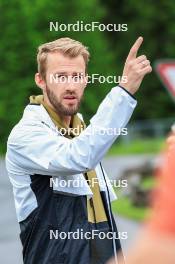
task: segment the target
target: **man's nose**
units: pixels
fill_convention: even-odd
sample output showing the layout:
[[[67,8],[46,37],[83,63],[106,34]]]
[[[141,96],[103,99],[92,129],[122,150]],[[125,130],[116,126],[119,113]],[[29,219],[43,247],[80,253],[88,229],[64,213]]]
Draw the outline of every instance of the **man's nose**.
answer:
[[[69,77],[66,84],[66,88],[72,91],[76,90],[76,84],[74,80],[74,77],[73,76],[69,76]]]

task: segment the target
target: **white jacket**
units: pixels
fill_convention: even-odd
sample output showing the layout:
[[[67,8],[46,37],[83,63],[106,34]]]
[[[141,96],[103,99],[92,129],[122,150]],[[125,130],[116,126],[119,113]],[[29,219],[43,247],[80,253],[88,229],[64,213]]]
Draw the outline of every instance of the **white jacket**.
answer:
[[[118,135],[115,133],[102,133],[110,128],[116,130],[120,129],[126,126],[130,118],[137,103],[135,99],[131,96],[123,89],[119,87],[114,87],[107,95],[100,105],[96,113],[92,118],[88,127],[78,136],[72,139],[62,136],[45,109],[42,105],[27,105],[25,109],[22,117],[18,124],[13,128],[9,136],[7,144],[6,162],[6,166],[13,188],[16,209],[18,221],[24,220],[37,206],[37,200],[30,186],[31,182],[30,175],[39,174],[43,175],[43,177],[52,176],[54,181],[58,184],[53,185],[54,191],[66,193],[72,195],[86,195],[89,199],[93,194],[89,186],[84,177],[83,173],[95,168],[100,184],[100,189],[106,192],[106,187],[99,163],[116,139]],[[108,185],[111,201],[117,198],[110,184]],[[81,185],[77,188],[74,184],[74,181],[81,181]],[[108,179],[105,173],[106,181]]]

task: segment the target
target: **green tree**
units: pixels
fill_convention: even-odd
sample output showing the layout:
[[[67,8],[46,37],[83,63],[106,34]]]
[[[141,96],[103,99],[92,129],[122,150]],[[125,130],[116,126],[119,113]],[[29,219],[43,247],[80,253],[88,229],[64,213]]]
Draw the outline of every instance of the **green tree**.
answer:
[[[123,64],[130,48],[139,35],[144,37],[144,42],[140,49],[139,55],[146,54],[152,63],[152,66],[157,59],[166,58],[175,58],[174,40],[175,36],[175,25],[174,21],[175,13],[175,4],[174,0],[165,1],[163,0],[157,2],[149,1],[125,0],[121,1],[117,0],[116,1],[110,0],[109,1],[101,0],[101,3],[106,6],[107,12],[103,19],[104,24],[111,23],[117,24],[121,23],[128,24],[128,32],[105,32],[110,41],[111,47],[114,51],[116,61],[119,62],[119,67],[118,71],[122,70]],[[150,75],[146,76],[137,95],[136,96],[138,100],[138,106],[133,117],[136,119],[143,119],[167,117],[174,117],[175,109],[175,105],[169,95],[156,75],[155,70]]]
[[[1,37],[0,52],[0,59],[1,63],[0,78],[1,91],[0,98],[0,134],[3,151],[5,150],[7,138],[9,133],[12,128],[18,121],[21,117],[24,108],[28,103],[28,97],[32,94],[38,94],[42,91],[34,84],[34,75],[37,69],[36,60],[36,47],[42,43],[66,36],[71,37],[83,42],[89,48],[91,55],[91,60],[89,66],[89,73],[98,73],[106,75],[112,74],[115,65],[112,52],[109,47],[105,34],[99,31],[91,32],[65,32],[49,31],[49,23],[50,21],[68,24],[69,23],[74,23],[78,20],[88,23],[92,21],[99,21],[105,16],[105,9],[99,4],[98,0],[84,1],[77,0],[72,2],[43,0],[36,0],[34,4],[27,0],[14,0],[12,3],[2,0],[0,4],[0,22],[1,26],[0,33]],[[87,121],[95,112],[98,105],[104,96],[111,87],[111,85],[107,84],[102,85],[98,83],[88,85],[85,94],[85,99],[82,105],[82,111]]]

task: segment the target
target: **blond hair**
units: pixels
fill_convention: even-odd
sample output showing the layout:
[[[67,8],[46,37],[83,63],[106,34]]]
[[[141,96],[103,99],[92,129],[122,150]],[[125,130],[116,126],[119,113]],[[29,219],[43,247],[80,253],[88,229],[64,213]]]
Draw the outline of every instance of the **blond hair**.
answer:
[[[47,54],[53,52],[58,51],[65,55],[66,56],[73,58],[73,57],[77,57],[78,55],[82,55],[84,59],[86,67],[88,63],[90,54],[89,53],[88,48],[84,46],[81,42],[74,40],[70,38],[60,38],[56,40],[51,42],[45,43],[39,46],[38,48],[37,59],[38,67],[38,71],[43,79],[45,79],[46,75],[46,68],[47,58]]]

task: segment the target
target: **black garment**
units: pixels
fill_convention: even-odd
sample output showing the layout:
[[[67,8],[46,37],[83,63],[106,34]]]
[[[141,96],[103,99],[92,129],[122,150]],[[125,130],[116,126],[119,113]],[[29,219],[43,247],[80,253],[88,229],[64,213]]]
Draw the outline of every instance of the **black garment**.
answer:
[[[95,224],[88,223],[87,213],[86,196],[71,196],[66,194],[54,193],[52,188],[50,186],[50,177],[41,175],[33,175],[31,178],[31,187],[37,198],[38,206],[24,221],[20,222],[20,228],[21,230],[20,237],[23,247],[23,256],[24,264],[100,264],[104,264],[114,253],[112,239],[105,239],[103,240],[96,237],[93,241],[85,238],[81,239],[67,238],[63,239],[59,238],[59,234],[63,232],[67,233],[71,231],[76,233],[77,229],[83,233],[90,232],[94,229],[106,232],[111,231],[111,226],[106,222]],[[101,192],[101,193],[108,219],[109,219],[105,194],[105,192]],[[116,251],[121,250],[120,240],[116,238]],[[113,218],[113,223],[115,231],[117,234],[117,229]]]

